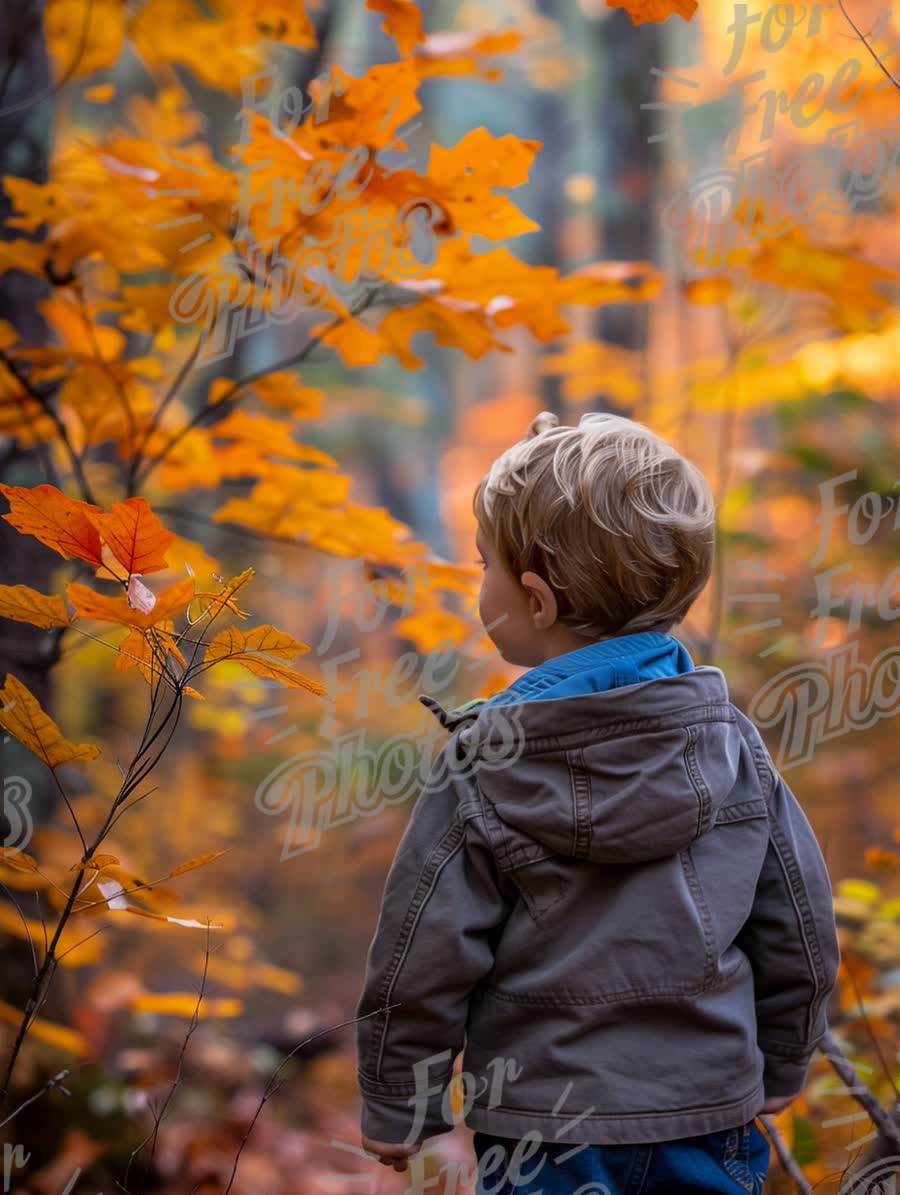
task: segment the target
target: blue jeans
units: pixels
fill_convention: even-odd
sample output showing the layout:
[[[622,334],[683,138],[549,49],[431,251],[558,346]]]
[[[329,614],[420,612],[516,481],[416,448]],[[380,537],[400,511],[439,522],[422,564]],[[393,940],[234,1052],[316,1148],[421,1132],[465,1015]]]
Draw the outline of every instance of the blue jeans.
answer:
[[[754,1120],[735,1128],[670,1141],[630,1145],[574,1145],[566,1143],[539,1143],[535,1132],[520,1142],[476,1132],[473,1143],[478,1160],[476,1195],[704,1195],[761,1195],[769,1164],[769,1142]]]

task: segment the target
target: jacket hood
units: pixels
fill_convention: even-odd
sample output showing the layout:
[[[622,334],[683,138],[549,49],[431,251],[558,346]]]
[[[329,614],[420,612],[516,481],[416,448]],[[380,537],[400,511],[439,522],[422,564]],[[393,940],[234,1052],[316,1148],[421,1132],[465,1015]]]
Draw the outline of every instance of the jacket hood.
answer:
[[[580,696],[520,702],[483,708],[474,702],[449,713],[430,697],[419,697],[451,731],[461,726],[456,748],[459,758],[472,760],[480,792],[497,818],[495,841],[501,864],[518,866],[553,853],[605,863],[641,862],[678,853],[710,828],[737,779],[743,738],[722,671],[703,665],[690,672]]]

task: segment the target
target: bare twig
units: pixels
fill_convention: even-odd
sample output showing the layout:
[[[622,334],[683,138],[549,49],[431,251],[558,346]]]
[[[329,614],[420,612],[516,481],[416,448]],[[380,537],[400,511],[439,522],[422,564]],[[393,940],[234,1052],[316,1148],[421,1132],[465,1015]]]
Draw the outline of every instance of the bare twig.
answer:
[[[88,0],[85,6],[83,19],[79,37],[79,43],[73,60],[62,74],[57,83],[37,94],[17,103],[9,105],[0,110],[0,118],[26,110],[42,100],[53,96],[73,77],[79,66],[87,48],[88,38],[88,31],[91,22],[93,6],[93,0]],[[8,79],[12,72],[12,68],[15,64],[11,63],[7,72],[7,76],[3,81],[3,89],[0,96],[4,93]]]
[[[164,397],[155,411],[140,440],[128,468],[127,496],[133,496],[137,486],[137,477],[144,458],[143,454],[148,441],[159,426],[159,421],[163,413],[176,396],[193,368],[203,344],[202,333],[197,339],[190,353],[182,365]]]
[[[241,1155],[266,1102],[280,1089],[283,1083],[273,1084],[279,1072],[294,1055],[308,1044],[320,1037],[337,1029],[356,1023],[400,1006],[399,1003],[380,1008],[370,1013],[322,1030],[299,1043],[284,1057],[270,1077],[250,1124],[239,1146],[230,1177],[222,1195],[230,1195]]]
[[[844,0],[838,0],[839,6],[843,15],[879,68],[896,88],[900,89],[900,82],[885,65],[867,38],[855,23],[845,7]],[[887,18],[886,13],[872,34],[877,37],[880,33],[881,29]]]
[[[760,1115],[760,1119],[771,1141],[782,1168],[792,1179],[801,1195],[812,1195],[813,1189],[806,1178],[771,1119],[768,1115]]]
[[[896,1154],[900,1156],[900,1128],[891,1118],[867,1086],[859,1081],[859,1077],[850,1062],[843,1053],[832,1032],[828,1029],[820,1044],[820,1049],[844,1083],[848,1094],[858,1102],[868,1114],[888,1147]]]
[[[69,1069],[64,1069],[50,1079],[35,1093],[24,1101],[0,1123],[0,1128],[2,1128],[24,1109],[42,1096],[47,1091],[56,1086],[61,1086],[64,1080],[68,1077],[71,1072]]]
[[[137,471],[132,483],[137,489],[144,484],[147,478],[169,454],[176,445],[211,413],[221,409],[236,398],[240,391],[272,373],[304,361],[331,330],[344,322],[344,316],[337,316],[320,333],[310,339],[302,349],[281,361],[253,371],[245,377],[234,382],[215,403],[205,403],[184,426],[171,436],[159,453],[146,460],[144,467]],[[373,289],[350,313],[353,318],[373,304],[379,292]]]
[[[152,1162],[155,1153],[160,1127],[175,1091],[180,1084],[184,1059],[190,1039],[199,1024],[200,1016],[200,1006],[204,998],[210,954],[210,928],[207,924],[207,936],[202,976],[197,1001],[188,1030],[182,1043],[177,1062],[175,1078],[158,1113],[154,1113],[154,1124],[152,1129],[143,1140],[131,1152],[122,1183],[116,1184],[126,1191],[129,1176],[134,1159],[149,1142],[151,1143],[149,1161]],[[222,948],[220,943],[214,950]]]
[[[27,919],[18,903],[10,890],[6,884],[0,883],[0,887],[14,906],[22,921],[26,936],[32,955],[34,974],[36,976],[38,972],[38,967],[34,943]]]
[[[0,349],[0,361],[13,375],[29,396],[39,403],[46,414],[53,422],[70,461],[84,501],[92,505],[96,505],[90,486],[84,473],[81,459],[75,451],[65,425],[47,397],[33,385],[25,374],[4,350]]]

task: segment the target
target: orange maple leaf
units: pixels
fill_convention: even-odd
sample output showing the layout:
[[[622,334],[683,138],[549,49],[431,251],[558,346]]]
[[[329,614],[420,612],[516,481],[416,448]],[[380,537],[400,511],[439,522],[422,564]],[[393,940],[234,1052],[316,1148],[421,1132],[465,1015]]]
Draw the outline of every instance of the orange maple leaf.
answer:
[[[92,516],[92,521],[116,558],[131,574],[143,574],[168,568],[165,552],[177,537],[165,528],[144,498],[134,497],[113,505],[111,514],[100,513]]]
[[[657,23],[665,22],[673,14],[678,15],[686,20],[690,20],[698,7],[696,0],[607,0],[607,8],[624,8],[631,18],[633,24],[638,25],[646,22]]]
[[[500,67],[489,67],[482,62],[483,58],[500,54],[508,54],[520,48],[526,36],[522,30],[502,29],[484,33],[476,31],[466,32],[451,30],[429,34],[418,48],[414,59],[419,77],[423,79],[443,75],[459,76],[474,75],[490,82],[498,82],[504,77]]]
[[[0,585],[0,616],[44,628],[69,625],[69,618],[63,598],[58,595],[45,595],[27,586],[19,584],[14,586]]]
[[[100,594],[83,584],[71,582],[66,587],[67,595],[75,610],[74,618],[81,617],[147,629],[185,609],[194,597],[195,582],[193,578],[187,578],[168,587],[159,594],[155,605],[151,611],[144,613],[130,606],[125,595],[114,597]]]
[[[404,57],[411,53],[415,47],[425,41],[421,10],[410,0],[366,0],[365,7],[386,17],[380,28],[396,42],[399,53]]]
[[[91,516],[102,514],[101,508],[66,496],[57,487],[47,484],[31,487],[10,486],[0,483],[0,490],[10,503],[11,509],[3,518],[23,534],[30,534],[65,558],[77,557],[99,566],[103,565],[101,539]]]

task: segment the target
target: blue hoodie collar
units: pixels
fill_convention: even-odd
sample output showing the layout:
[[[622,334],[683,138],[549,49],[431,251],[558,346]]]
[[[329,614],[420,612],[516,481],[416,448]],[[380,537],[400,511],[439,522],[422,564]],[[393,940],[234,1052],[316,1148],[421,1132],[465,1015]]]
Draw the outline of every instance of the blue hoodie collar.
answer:
[[[695,665],[685,647],[671,635],[654,631],[647,631],[620,636],[589,644],[551,659],[529,670],[508,687],[485,702],[485,707],[531,700],[577,696],[692,671]]]

